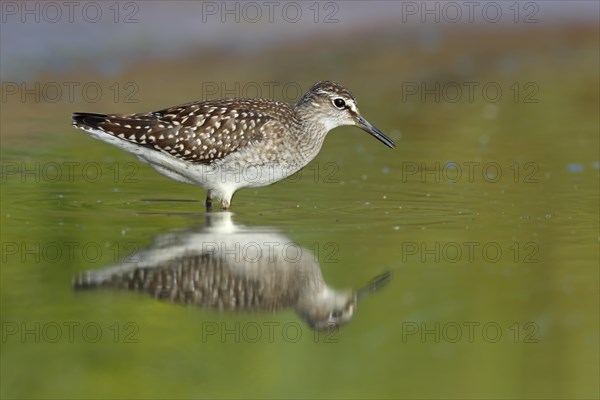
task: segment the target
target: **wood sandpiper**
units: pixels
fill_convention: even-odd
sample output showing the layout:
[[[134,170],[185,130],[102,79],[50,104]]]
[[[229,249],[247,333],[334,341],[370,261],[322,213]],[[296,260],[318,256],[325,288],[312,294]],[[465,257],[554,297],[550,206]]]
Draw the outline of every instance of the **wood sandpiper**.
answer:
[[[206,208],[210,211],[213,199],[220,199],[223,209],[229,209],[233,194],[241,188],[266,186],[288,177],[302,168],[315,158],[322,146],[327,133],[338,126],[353,125],[360,127],[390,148],[396,146],[391,139],[361,116],[355,99],[351,92],[340,84],[330,81],[320,81],[313,85],[296,104],[290,104],[268,99],[226,99],[193,102],[149,113],[123,114],[103,114],[75,112],[71,124],[96,138],[105,141],[133,154],[141,161],[147,163],[160,173],[177,181],[201,186],[207,190]]]

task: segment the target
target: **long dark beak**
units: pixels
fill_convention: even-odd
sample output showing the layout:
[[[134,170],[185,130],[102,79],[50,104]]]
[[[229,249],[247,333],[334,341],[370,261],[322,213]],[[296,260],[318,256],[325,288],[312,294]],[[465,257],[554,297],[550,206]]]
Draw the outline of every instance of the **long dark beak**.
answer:
[[[384,273],[373,278],[369,284],[362,288],[357,291],[356,296],[359,301],[366,296],[379,290],[386,285],[391,281],[393,276],[391,270]]]
[[[390,148],[394,148],[395,144],[392,139],[391,139],[378,129],[361,116],[359,116],[357,120],[357,125],[362,129],[370,134],[376,138],[388,147]]]

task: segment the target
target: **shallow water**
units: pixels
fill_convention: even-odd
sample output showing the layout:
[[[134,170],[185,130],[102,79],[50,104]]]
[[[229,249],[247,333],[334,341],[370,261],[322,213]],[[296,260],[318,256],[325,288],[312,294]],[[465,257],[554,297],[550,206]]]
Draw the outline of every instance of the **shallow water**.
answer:
[[[392,281],[360,301],[349,323],[331,331],[313,331],[292,307],[275,312],[220,312],[208,307],[187,306],[135,291],[109,289],[75,290],[72,283],[89,271],[102,271],[114,264],[131,260],[161,244],[166,235],[196,234],[193,245],[180,258],[207,243],[219,243],[203,210],[203,190],[168,180],[131,157],[68,127],[70,108],[25,122],[10,114],[2,116],[2,132],[23,132],[21,136],[2,137],[2,396],[63,398],[324,397],[592,397],[598,394],[598,152],[597,97],[581,84],[578,97],[560,96],[561,86],[548,86],[540,104],[480,104],[452,106],[416,104],[413,113],[400,115],[393,106],[378,109],[365,100],[366,117],[397,141],[397,148],[391,151],[355,128],[340,128],[330,135],[318,158],[298,176],[262,189],[243,190],[235,195],[228,229],[247,232],[230,254],[243,260],[254,257],[244,245],[273,234],[276,251],[299,250],[310,253],[327,286],[355,290],[389,270]]]

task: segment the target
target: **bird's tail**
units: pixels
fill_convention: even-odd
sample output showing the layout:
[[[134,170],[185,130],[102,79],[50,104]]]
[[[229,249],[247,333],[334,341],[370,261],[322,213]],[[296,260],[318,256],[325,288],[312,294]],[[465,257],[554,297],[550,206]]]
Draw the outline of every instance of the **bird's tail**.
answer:
[[[89,128],[98,129],[100,124],[107,121],[108,116],[104,114],[92,113],[79,112],[75,112],[72,117],[72,125],[77,128]]]

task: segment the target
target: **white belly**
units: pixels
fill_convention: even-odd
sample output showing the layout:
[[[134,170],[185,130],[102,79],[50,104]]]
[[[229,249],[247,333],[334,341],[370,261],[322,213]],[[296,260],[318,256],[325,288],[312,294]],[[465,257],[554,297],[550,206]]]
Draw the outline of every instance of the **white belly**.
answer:
[[[215,197],[222,199],[229,199],[237,189],[249,187],[260,187],[269,185],[290,176],[307,164],[310,160],[283,154],[262,154],[251,148],[238,151],[210,164],[204,164],[192,163],[154,149],[141,146],[115,137],[100,130],[86,129],[91,136],[116,146],[136,156],[139,160],[148,164],[161,174],[179,182],[198,185],[212,192]]]

